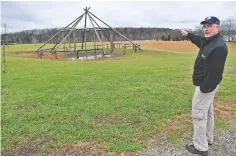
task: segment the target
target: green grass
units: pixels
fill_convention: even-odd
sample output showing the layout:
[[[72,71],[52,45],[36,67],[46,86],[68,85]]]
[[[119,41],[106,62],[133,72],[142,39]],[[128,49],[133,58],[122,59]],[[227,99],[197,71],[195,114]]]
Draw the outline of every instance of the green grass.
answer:
[[[19,51],[17,52],[30,52],[35,51],[43,45],[44,44],[40,44],[39,43],[35,44],[24,44],[8,45],[6,48],[8,49],[8,53]],[[47,44],[42,48],[45,49],[52,48],[55,44],[47,43],[49,44]],[[87,42],[86,44],[88,47],[89,48],[93,48],[93,42]],[[80,49],[82,48],[78,46],[82,46],[82,43],[76,43],[77,48],[75,49]],[[74,43],[71,43],[71,48],[75,47],[74,46]],[[69,47],[69,44],[65,44],[65,47]],[[60,48],[63,48],[63,44],[61,44]],[[106,48],[106,46],[103,47]],[[85,47],[85,44],[84,45]]]
[[[57,146],[67,143],[76,143],[79,141],[87,141],[105,142],[110,145],[106,150],[119,152],[124,151],[132,151],[139,150],[145,147],[145,139],[158,134],[170,117],[180,112],[190,113],[191,107],[191,100],[194,89],[192,83],[191,76],[193,63],[195,58],[195,54],[189,54],[171,53],[152,51],[146,51],[137,53],[130,53],[118,60],[94,61],[55,61],[35,59],[23,58],[7,55],[6,60],[6,73],[2,73],[2,151],[4,151],[21,146],[27,141],[27,137],[37,138],[52,137],[57,139],[48,142],[44,142],[42,146],[45,151],[51,151]],[[235,92],[236,81],[234,76],[231,74],[235,68],[236,57],[230,57],[227,61],[227,71],[225,74],[221,89],[217,92],[217,97],[228,100],[236,101]],[[23,45],[18,51],[25,49],[32,50],[34,45]],[[15,49],[7,49],[7,53],[12,53]],[[176,134],[174,133],[170,136],[175,140]]]
[[[223,119],[219,120],[216,120],[216,128],[217,130],[221,130],[228,129],[230,126],[230,122],[225,120],[221,120]]]

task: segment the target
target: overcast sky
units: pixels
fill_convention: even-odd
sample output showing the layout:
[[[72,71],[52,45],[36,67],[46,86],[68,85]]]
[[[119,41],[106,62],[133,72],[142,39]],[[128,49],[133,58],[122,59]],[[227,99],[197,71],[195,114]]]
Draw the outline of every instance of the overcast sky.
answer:
[[[206,16],[217,16],[221,21],[236,14],[236,2],[226,2],[220,1],[216,2],[208,1],[210,2],[199,1],[201,2],[193,1],[194,2],[188,1],[182,2],[170,1],[166,2],[160,1],[129,1],[131,2],[123,1],[94,1],[96,2],[88,1],[69,2],[63,1],[53,1],[49,2],[45,1],[31,2],[24,1],[24,2],[12,2],[1,1],[1,25],[6,23],[8,27],[7,32],[13,32],[25,30],[47,28],[63,27],[67,25],[83,13],[86,6],[91,7],[90,11],[94,14],[113,27],[155,27],[180,28],[193,28],[198,25]],[[77,26],[81,28],[84,24],[84,20]],[[99,25],[104,26],[100,23],[98,22]],[[91,27],[91,24],[87,25]]]

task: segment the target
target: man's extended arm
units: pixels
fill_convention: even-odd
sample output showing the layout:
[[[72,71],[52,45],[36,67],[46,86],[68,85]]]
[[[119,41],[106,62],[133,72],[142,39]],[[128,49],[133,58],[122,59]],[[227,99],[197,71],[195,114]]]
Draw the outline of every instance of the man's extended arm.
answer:
[[[195,35],[191,33],[188,33],[187,37],[189,38],[191,42],[197,46],[199,49],[201,46],[201,36]]]
[[[201,46],[201,36],[195,35],[191,33],[188,33],[188,32],[184,30],[180,30],[180,32],[181,32],[183,36],[187,36],[190,40],[193,44],[194,43],[199,49]]]

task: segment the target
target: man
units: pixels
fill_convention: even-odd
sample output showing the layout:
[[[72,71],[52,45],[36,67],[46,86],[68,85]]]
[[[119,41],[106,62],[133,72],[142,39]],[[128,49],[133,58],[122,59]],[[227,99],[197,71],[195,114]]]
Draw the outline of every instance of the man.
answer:
[[[210,16],[200,23],[203,27],[204,38],[185,31],[181,29],[181,33],[189,38],[196,46],[200,48],[199,52],[194,65],[194,69],[192,77],[194,86],[196,86],[192,101],[192,116],[194,127],[193,144],[186,145],[186,149],[191,153],[198,154],[204,156],[208,155],[209,146],[213,144],[214,119],[213,104],[213,100],[216,93],[219,88],[219,85],[221,81],[228,50],[223,38],[220,34],[220,20],[216,17]]]

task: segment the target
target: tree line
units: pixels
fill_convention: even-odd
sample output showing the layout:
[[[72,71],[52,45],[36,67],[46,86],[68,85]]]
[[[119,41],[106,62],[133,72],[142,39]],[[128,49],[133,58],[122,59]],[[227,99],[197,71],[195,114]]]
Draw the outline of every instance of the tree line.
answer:
[[[131,40],[155,40],[172,41],[176,41],[187,40],[187,38],[181,35],[179,29],[159,28],[136,28],[128,27],[126,28],[114,28],[119,32]],[[51,37],[58,32],[62,28],[53,28],[51,29],[40,29],[26,30],[19,32],[5,34],[1,34],[2,40],[7,40],[11,42],[22,44],[37,43],[44,43]],[[226,41],[236,41],[236,15],[233,17],[231,17],[221,22],[221,33]],[[99,36],[105,41],[112,38],[113,41],[120,41],[124,40],[120,35],[113,33],[111,37],[111,30],[106,29],[106,30],[98,32]],[[76,30],[67,38],[65,42],[74,42],[74,39],[77,42],[81,42],[85,31]],[[96,41],[98,41],[97,37],[93,36],[95,35],[93,31],[86,31],[86,42],[92,42],[96,37]],[[187,31],[196,34],[202,35],[202,30],[201,26],[197,26],[193,29],[187,29]],[[66,31],[55,36],[51,43],[55,43],[59,42],[62,37],[66,34]]]

